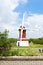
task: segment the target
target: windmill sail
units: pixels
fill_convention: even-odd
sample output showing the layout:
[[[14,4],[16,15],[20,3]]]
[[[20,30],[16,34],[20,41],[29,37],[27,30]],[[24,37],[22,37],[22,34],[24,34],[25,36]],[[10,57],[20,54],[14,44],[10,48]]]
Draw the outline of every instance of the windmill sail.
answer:
[[[21,41],[22,39],[22,35],[24,23],[25,12],[23,15],[22,25],[21,34]]]

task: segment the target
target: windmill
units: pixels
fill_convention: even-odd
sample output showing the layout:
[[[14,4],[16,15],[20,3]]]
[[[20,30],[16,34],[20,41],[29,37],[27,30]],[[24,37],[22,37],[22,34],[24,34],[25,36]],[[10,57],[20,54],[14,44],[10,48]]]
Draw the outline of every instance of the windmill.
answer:
[[[24,25],[24,20],[25,14],[24,12],[23,17],[22,24],[19,29],[19,41],[17,41],[17,46],[29,46],[29,43],[27,39],[26,38],[26,29]]]
[[[17,42],[17,46],[29,46],[29,42],[26,37],[26,30],[31,31],[38,31],[38,29],[33,29],[25,28],[24,24],[24,20],[25,14],[24,12],[23,17],[22,24],[19,29],[19,40]]]
[[[22,24],[19,29],[19,35],[19,39],[16,44],[18,45],[16,46],[29,46],[29,43],[26,37],[26,30],[31,31],[38,31],[38,29],[32,29],[30,30],[29,28],[25,28],[24,24],[24,20],[25,14],[24,12],[23,17]],[[13,30],[18,30],[17,28]],[[4,28],[5,27],[0,27],[0,28]],[[41,30],[40,29],[40,31],[41,31]]]

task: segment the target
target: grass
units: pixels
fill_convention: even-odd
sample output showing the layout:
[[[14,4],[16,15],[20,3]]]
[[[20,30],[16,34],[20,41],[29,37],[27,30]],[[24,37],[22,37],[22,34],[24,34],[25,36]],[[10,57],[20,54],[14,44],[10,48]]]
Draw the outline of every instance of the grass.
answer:
[[[13,56],[43,56],[43,51],[42,54],[40,51],[39,53],[39,48],[43,48],[43,45],[37,44],[30,44],[30,46],[12,46],[10,50],[10,55]]]
[[[26,46],[11,46],[14,48],[43,48],[43,45],[37,44],[32,44],[34,45]]]
[[[39,52],[39,49],[37,48],[43,48],[43,45],[37,44],[35,44],[31,43],[30,46],[17,46],[13,44],[12,45],[10,51],[9,49],[9,53],[5,53],[9,55],[7,56],[43,56],[43,52]],[[0,57],[2,55],[1,53]]]
[[[28,48],[26,47],[22,48],[24,47],[19,48],[15,47],[17,48],[11,48],[10,51],[10,55],[13,56],[43,56],[43,51],[41,54],[37,48]]]
[[[43,45],[37,44],[29,46],[32,48],[43,48]]]

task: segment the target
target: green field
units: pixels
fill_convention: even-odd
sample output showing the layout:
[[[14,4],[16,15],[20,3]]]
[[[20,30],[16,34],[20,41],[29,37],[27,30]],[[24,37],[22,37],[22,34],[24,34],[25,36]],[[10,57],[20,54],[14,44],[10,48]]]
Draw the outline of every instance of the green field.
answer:
[[[43,45],[37,44],[39,45],[35,44],[30,44],[30,46],[21,46],[17,47],[19,46],[14,46],[14,44],[13,44],[9,52],[11,53],[8,55],[13,56],[43,56],[43,50],[42,52],[38,50],[41,49],[43,48]]]
[[[0,54],[2,56],[43,56],[43,52],[42,52],[38,50],[43,48],[43,45],[37,44],[39,45],[35,44],[31,44],[30,46],[18,46],[20,47],[16,46],[14,45],[16,44],[12,44],[11,48],[10,48],[8,53],[8,50],[4,51],[4,55],[2,54]]]

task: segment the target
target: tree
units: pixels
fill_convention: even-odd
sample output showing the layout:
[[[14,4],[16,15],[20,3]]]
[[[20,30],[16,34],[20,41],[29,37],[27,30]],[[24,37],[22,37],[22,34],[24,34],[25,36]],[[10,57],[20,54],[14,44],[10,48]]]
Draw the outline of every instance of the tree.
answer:
[[[10,47],[10,45],[8,39],[8,31],[6,29],[4,32],[0,32],[0,56],[1,54],[5,56],[8,55],[7,51],[9,51]]]

